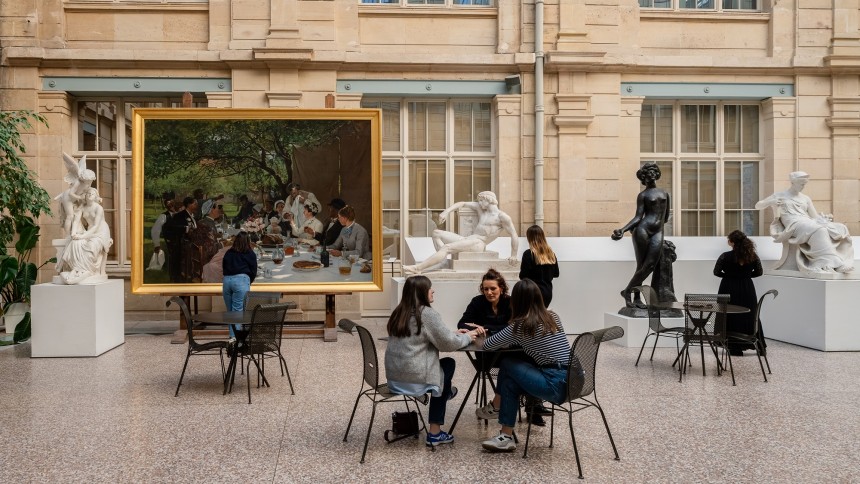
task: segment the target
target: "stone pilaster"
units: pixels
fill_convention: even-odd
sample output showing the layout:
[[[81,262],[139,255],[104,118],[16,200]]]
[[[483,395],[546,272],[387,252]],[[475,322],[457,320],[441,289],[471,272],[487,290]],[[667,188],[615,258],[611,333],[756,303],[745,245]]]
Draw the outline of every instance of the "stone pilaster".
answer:
[[[832,110],[832,117],[826,121],[832,132],[832,139],[833,164],[832,171],[832,197],[834,220],[845,223],[852,234],[860,234],[860,96],[850,97],[830,97],[828,101]]]
[[[558,141],[559,171],[558,176],[559,236],[582,236],[586,233],[587,213],[585,198],[587,192],[586,175],[587,132],[594,118],[591,112],[591,96],[580,94],[555,94],[558,115],[553,116],[553,124],[558,128]]]
[[[523,163],[522,148],[522,126],[521,122],[522,104],[522,95],[497,95],[494,100],[498,121],[498,170],[496,176],[496,193],[502,210],[510,215],[515,226],[520,232],[522,220],[533,220],[533,214],[529,215],[523,212],[520,203],[522,199],[522,168]]]
[[[764,141],[764,165],[760,171],[762,183],[762,197],[783,189],[787,182],[787,174],[795,170],[797,154],[795,150],[796,130],[796,117],[797,99],[792,97],[772,98],[765,100],[762,104],[762,130]]]

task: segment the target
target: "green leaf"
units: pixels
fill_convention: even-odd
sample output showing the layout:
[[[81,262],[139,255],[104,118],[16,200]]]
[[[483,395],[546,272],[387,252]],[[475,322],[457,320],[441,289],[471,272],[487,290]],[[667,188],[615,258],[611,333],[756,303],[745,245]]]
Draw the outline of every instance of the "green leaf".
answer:
[[[13,338],[13,342],[16,344],[30,339],[31,335],[31,313],[28,311],[23,318],[16,327]]]
[[[25,254],[37,245],[39,238],[39,228],[30,217],[19,217],[16,223],[16,229],[19,235],[19,238],[15,246],[16,251],[20,254]]]

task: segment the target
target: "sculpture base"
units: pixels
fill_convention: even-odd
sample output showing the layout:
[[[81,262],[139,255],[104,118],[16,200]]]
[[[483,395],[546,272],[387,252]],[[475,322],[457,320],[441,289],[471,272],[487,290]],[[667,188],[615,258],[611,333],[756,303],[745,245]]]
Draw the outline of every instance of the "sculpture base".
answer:
[[[609,312],[604,313],[604,327],[621,326],[624,330],[624,335],[620,338],[611,341],[613,343],[623,347],[629,347],[640,348],[649,330],[649,321],[647,317],[641,318],[625,316]],[[684,327],[684,317],[675,318],[661,317],[663,326],[668,327]],[[666,337],[661,336],[658,340],[657,345],[658,348],[675,348],[675,343],[674,338]],[[654,342],[653,337],[649,339],[647,346],[653,347]],[[643,352],[643,358],[649,355]]]
[[[763,274],[768,275],[791,277],[804,278],[819,280],[860,280],[860,271],[853,271],[845,273],[833,272],[813,272],[782,269],[765,269]]]
[[[40,284],[32,287],[32,345],[32,357],[89,357],[98,356],[111,349],[124,343],[124,287],[122,280],[113,279],[101,284],[91,285],[68,285]]]
[[[801,277],[790,277],[767,274],[755,280],[759,295],[770,289],[776,289],[780,294],[773,300],[767,300],[762,309],[761,317],[765,338],[769,338],[823,351],[860,351],[860,326],[856,322],[856,303],[860,288],[860,280],[824,280]]]

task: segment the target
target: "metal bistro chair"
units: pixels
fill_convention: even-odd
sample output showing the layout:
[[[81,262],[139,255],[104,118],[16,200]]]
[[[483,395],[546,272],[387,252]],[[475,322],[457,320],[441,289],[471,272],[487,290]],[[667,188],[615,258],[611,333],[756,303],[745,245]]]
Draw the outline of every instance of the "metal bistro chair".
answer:
[[[619,455],[606,419],[604,411],[596,398],[595,383],[596,364],[600,343],[620,338],[624,334],[624,330],[618,326],[580,334],[573,343],[570,354],[567,376],[567,394],[564,402],[557,404],[553,403],[550,427],[550,448],[553,444],[554,415],[556,410],[567,413],[570,432],[580,480],[583,476],[573,425],[572,417],[575,412],[591,407],[596,408],[600,413],[615,455],[615,460],[620,460]],[[531,421],[529,421],[523,458],[527,458],[531,426]],[[585,398],[593,394],[593,401]]]
[[[679,382],[681,382],[688,366],[691,362],[689,354],[689,345],[695,344],[700,346],[703,377],[705,374],[705,367],[704,346],[709,345],[717,361],[717,371],[719,376],[723,369],[717,351],[716,346],[725,346],[725,326],[727,306],[731,296],[727,294],[685,294],[685,322],[684,345],[679,356],[680,360],[679,371]],[[730,368],[732,363],[729,354],[729,362]]]
[[[752,334],[732,332],[726,332],[726,343],[745,343],[754,345],[764,380],[766,382],[768,381],[762,360],[763,355],[767,366],[767,374],[771,374],[771,370],[769,364],[766,353],[764,355],[760,343],[761,322],[760,317],[761,309],[766,296],[773,295],[774,300],[778,295],[778,291],[773,288],[762,295],[759,299],[757,304],[754,322],[754,330]],[[724,351],[724,358],[730,355],[728,351]],[[733,371],[732,372],[733,385],[735,381]]]
[[[649,330],[642,344],[638,357],[634,366],[638,366],[645,345],[649,337],[655,336],[654,343],[649,361],[653,361],[654,353],[660,336],[669,337],[674,338],[676,343],[676,352],[680,355],[680,348],[678,340],[684,335],[685,327],[666,327],[662,325],[659,301],[655,290],[651,286],[644,285],[633,288],[634,290],[639,291],[645,298],[649,320]]]
[[[248,325],[248,334],[244,341],[243,346],[239,348],[241,357],[248,359],[245,370],[248,387],[248,395],[249,405],[251,401],[250,378],[250,366],[253,361],[258,373],[258,389],[262,381],[265,386],[269,386],[264,373],[264,361],[268,358],[279,358],[285,367],[286,363],[280,353],[280,347],[286,312],[288,308],[288,304],[263,304],[254,308],[250,325]],[[286,374],[290,386],[291,394],[295,394],[288,370]]]
[[[338,325],[345,332],[352,333],[353,329],[358,333],[362,347],[363,361],[363,380],[361,388],[356,398],[354,406],[343,440],[346,442],[359,402],[363,396],[370,399],[373,405],[371,416],[361,456],[360,463],[364,463],[370,436],[376,412],[376,406],[381,403],[400,402],[405,403],[408,412],[410,408],[409,402],[414,402],[421,424],[419,431],[427,429],[418,403],[427,403],[428,399],[426,394],[419,396],[414,396],[392,393],[389,389],[387,383],[380,382],[379,375],[377,352],[371,333],[365,328],[347,319],[341,319]]]
[[[247,318],[257,306],[267,304],[275,304],[280,302],[281,297],[281,293],[277,292],[249,292],[245,294],[243,306]],[[279,364],[282,376],[288,375],[288,370],[285,358],[283,356],[280,350],[280,341],[278,341],[277,349],[276,351],[279,358]],[[265,360],[263,360],[263,369],[265,372],[264,364]]]
[[[178,305],[185,319],[187,332],[188,344],[187,353],[175,394],[177,398],[181,386],[190,356],[195,355],[219,355],[221,361],[222,383],[226,377],[226,371],[224,363],[224,352],[228,349],[229,345],[228,341],[221,340],[215,341],[209,341],[205,343],[199,343],[194,339],[193,330],[194,323],[189,309],[185,301],[181,297],[175,296],[165,303],[168,308],[172,302]]]

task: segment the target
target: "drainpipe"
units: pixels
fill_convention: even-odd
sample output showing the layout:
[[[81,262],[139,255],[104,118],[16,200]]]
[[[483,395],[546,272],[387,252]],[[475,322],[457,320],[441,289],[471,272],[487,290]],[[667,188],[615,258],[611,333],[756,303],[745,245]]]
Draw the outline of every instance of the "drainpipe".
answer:
[[[535,52],[535,118],[534,179],[534,189],[535,203],[534,224],[543,227],[544,219],[543,207],[544,163],[544,74],[543,70],[544,64],[543,38],[544,18],[544,0],[535,0],[534,48]]]

